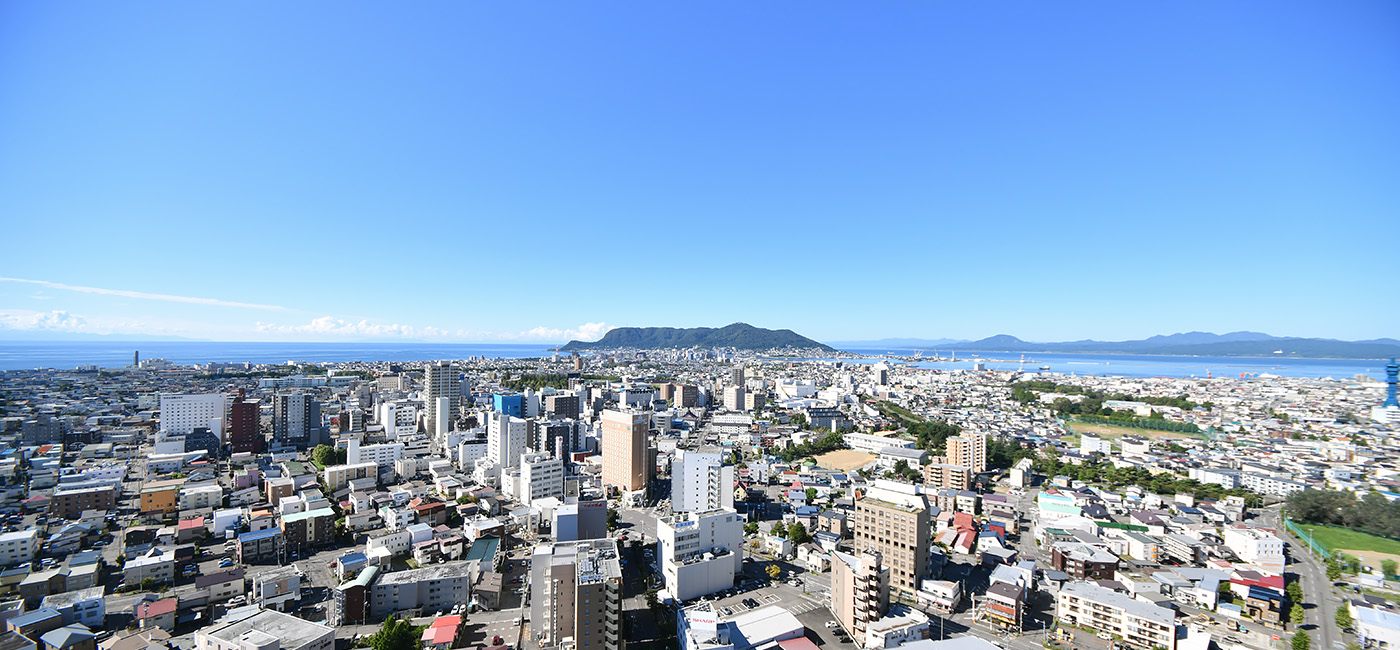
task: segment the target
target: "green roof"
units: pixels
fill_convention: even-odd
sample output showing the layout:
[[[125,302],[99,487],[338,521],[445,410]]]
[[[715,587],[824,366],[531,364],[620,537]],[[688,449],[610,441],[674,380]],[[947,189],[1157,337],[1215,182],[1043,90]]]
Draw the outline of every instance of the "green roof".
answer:
[[[498,537],[490,536],[486,536],[476,540],[471,547],[464,559],[467,560],[479,560],[489,565],[494,559],[499,550],[500,540]]]

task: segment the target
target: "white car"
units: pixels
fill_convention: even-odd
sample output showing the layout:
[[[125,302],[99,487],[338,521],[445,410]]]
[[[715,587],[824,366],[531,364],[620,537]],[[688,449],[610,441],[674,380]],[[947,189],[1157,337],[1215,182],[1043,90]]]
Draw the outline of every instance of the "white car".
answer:
[[[828,621],[824,624],[826,628],[831,629],[835,628],[839,625],[834,621]]]

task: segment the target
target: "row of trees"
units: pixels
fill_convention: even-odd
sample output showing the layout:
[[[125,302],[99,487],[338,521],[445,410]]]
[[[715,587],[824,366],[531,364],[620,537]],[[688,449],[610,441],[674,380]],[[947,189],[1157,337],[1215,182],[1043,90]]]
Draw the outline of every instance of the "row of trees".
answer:
[[[323,444],[315,446],[312,451],[311,456],[312,462],[322,468],[329,466],[346,464],[348,451],[343,448],[337,448]]]
[[[1077,419],[1082,422],[1091,423],[1110,424],[1116,426],[1154,430],[1190,433],[1200,433],[1200,429],[1196,424],[1179,422],[1165,419],[1161,414],[1154,412],[1148,417],[1140,417],[1125,411],[1118,411],[1109,416],[1083,415]],[[1112,409],[1103,409],[1107,412]]]
[[[517,391],[522,391],[526,389],[540,390],[546,387],[562,390],[568,388],[568,377],[562,374],[550,373],[521,373],[521,374],[501,382],[502,386]]]
[[[822,437],[776,451],[775,455],[787,462],[836,450],[847,448],[843,435],[838,432],[831,432]]]
[[[1303,490],[1289,495],[1286,505],[1289,516],[1295,520],[1315,524],[1340,526],[1380,536],[1400,539],[1400,502],[1392,502],[1379,493],[1374,491],[1359,499],[1349,492],[1329,490]]]
[[[1254,506],[1262,505],[1264,499],[1258,494],[1243,488],[1226,489],[1218,484],[1206,483],[1164,472],[1155,475],[1144,469],[1133,467],[1118,468],[1108,464],[1086,462],[1078,466],[1063,462],[1054,454],[1043,454],[1035,458],[1035,470],[1047,476],[1065,475],[1089,483],[1098,483],[1113,487],[1136,485],[1156,494],[1171,494],[1180,493],[1191,494],[1198,499],[1220,499],[1226,496],[1244,496],[1247,505]]]
[[[1176,397],[1137,396],[1120,393],[1108,393],[1079,386],[1060,384],[1047,380],[1029,380],[1011,384],[1013,399],[1023,403],[1033,402],[1039,400],[1039,394],[1047,392],[1070,395],[1084,395],[1086,399],[1080,403],[1087,402],[1092,406],[1101,407],[1103,401],[1129,401],[1140,402],[1156,406],[1167,406],[1179,408],[1183,410],[1192,410],[1199,405],[1210,409],[1214,405],[1209,402],[1198,404],[1188,399],[1186,393]]]

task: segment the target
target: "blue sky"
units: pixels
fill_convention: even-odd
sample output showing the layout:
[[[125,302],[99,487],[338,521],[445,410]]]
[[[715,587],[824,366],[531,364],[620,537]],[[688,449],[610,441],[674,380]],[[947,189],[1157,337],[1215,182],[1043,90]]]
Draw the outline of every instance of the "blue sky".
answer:
[[[1400,335],[1395,286],[1400,184],[1400,4],[1392,2],[765,2],[748,3],[188,2],[0,3],[0,217],[7,244],[0,258],[0,330],[174,335],[222,340],[560,340],[629,325],[719,326],[739,320],[828,340],[1013,334],[1029,340],[1126,339],[1192,329],[1357,339]]]

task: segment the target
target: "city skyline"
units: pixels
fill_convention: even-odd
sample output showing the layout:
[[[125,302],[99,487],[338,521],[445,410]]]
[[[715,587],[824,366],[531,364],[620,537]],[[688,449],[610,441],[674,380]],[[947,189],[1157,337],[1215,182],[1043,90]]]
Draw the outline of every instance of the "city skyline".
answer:
[[[1187,331],[1262,331],[1273,335],[1358,340],[1400,336],[1392,264],[1400,190],[1391,180],[1400,170],[1400,42],[1392,36],[1400,11],[1393,3],[1247,3],[1182,7],[1025,5],[1014,7],[768,3],[741,7],[532,7],[488,6],[345,7],[312,1],[294,6],[82,5],[12,4],[0,14],[0,210],[10,245],[0,262],[0,340],[66,335],[169,336],[218,341],[369,341],[554,342],[591,340],[618,326],[717,327],[739,321],[828,341],[922,338],[978,339],[1003,333],[1034,341],[1128,340]],[[559,284],[577,290],[564,300],[531,300],[529,294]]]

